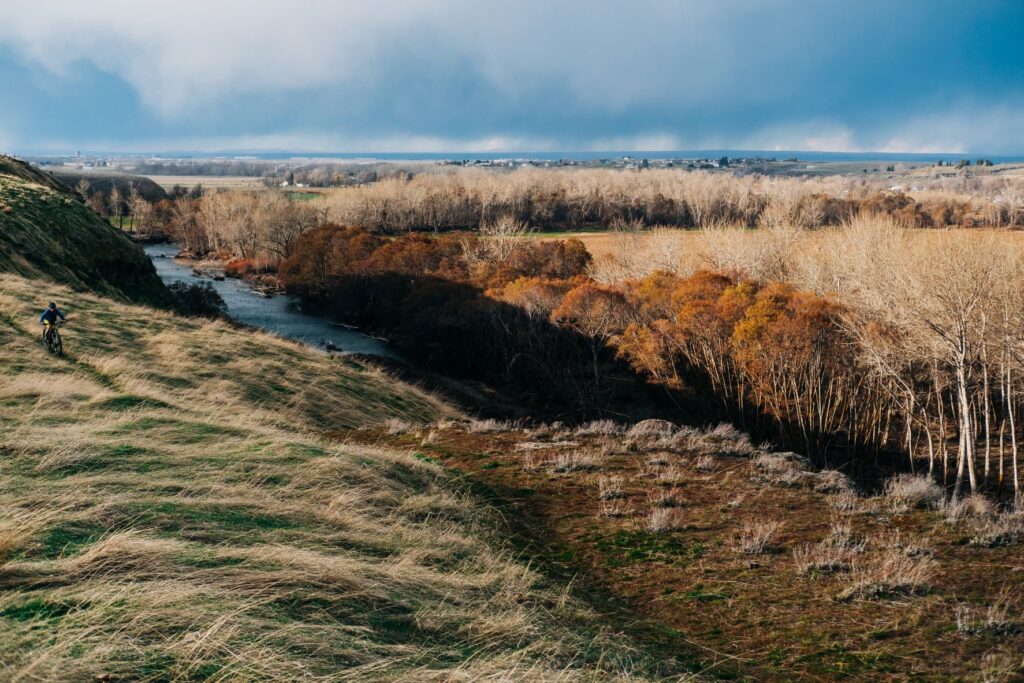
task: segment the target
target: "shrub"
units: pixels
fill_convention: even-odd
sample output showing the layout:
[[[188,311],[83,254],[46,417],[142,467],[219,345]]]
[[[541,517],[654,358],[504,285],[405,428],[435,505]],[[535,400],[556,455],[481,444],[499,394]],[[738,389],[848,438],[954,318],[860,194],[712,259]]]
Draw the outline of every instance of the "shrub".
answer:
[[[564,473],[580,471],[590,471],[597,468],[598,459],[593,453],[579,452],[573,452],[569,453],[560,453],[548,462],[548,470],[555,473]]]
[[[979,613],[978,609],[968,604],[958,602],[955,607],[955,615],[957,626],[957,630],[961,635],[972,636],[985,634],[1004,635],[1011,635],[1021,630],[1021,624],[1009,616],[1010,611],[1015,601],[1008,592],[1004,592],[991,604],[986,607],[983,613]]]
[[[622,477],[601,477],[598,481],[599,495],[599,499],[603,501],[621,498],[625,495],[622,488],[622,484],[624,480]]]
[[[806,544],[793,550],[794,563],[799,574],[806,574],[814,572],[829,572],[848,571],[851,567],[847,551],[827,543],[818,544]]]
[[[1019,512],[998,514],[994,519],[988,519],[981,523],[970,540],[970,545],[990,548],[1012,546],[1024,542],[1024,514]]]
[[[243,278],[250,275],[266,274],[276,272],[277,268],[276,263],[267,259],[236,258],[227,262],[224,270],[225,276],[235,278]]]
[[[899,547],[889,547],[882,550],[880,554],[868,561],[854,565],[850,586],[841,592],[839,598],[846,599],[857,597],[869,598],[897,595],[911,595],[919,593],[927,588],[936,571],[937,563],[925,554],[910,555]]]
[[[633,439],[646,437],[669,436],[673,434],[676,430],[676,425],[669,421],[654,419],[648,419],[635,424],[627,431],[627,437]]]
[[[759,521],[757,522],[745,522],[741,528],[739,535],[736,541],[736,549],[744,554],[757,555],[768,553],[773,549],[771,542],[782,523],[775,521]]]
[[[384,424],[384,428],[387,434],[392,435],[399,435],[408,433],[415,430],[416,426],[409,422],[398,418],[388,418]]]
[[[995,507],[991,501],[982,494],[975,493],[958,499],[950,499],[942,504],[942,509],[944,513],[946,522],[950,524],[956,524],[967,518],[975,518],[988,517],[995,513]]]
[[[901,474],[890,479],[886,482],[884,493],[895,510],[904,510],[914,508],[936,507],[943,499],[943,491],[930,477],[923,475]]]
[[[840,494],[852,492],[852,484],[846,475],[836,470],[825,470],[814,474],[814,489],[819,492]]]
[[[661,482],[667,484],[674,484],[679,483],[685,480],[685,474],[681,469],[675,466],[669,466],[660,470],[657,475],[657,479]]]
[[[696,460],[695,467],[700,471],[710,472],[717,469],[717,461],[714,457],[707,455],[702,455]]]
[[[541,470],[547,465],[547,458],[535,452],[529,452],[522,460],[522,465],[525,470],[532,472],[536,472]]]
[[[862,502],[861,498],[853,491],[843,491],[835,495],[829,497],[829,504],[835,511],[848,513],[857,511],[861,508]]]
[[[801,485],[808,475],[805,462],[800,456],[794,453],[761,453],[754,459],[755,473],[755,479],[767,484],[789,486]]]
[[[622,426],[611,420],[606,419],[600,420],[592,421],[582,425],[575,430],[575,434],[582,436],[599,435],[617,435],[623,433],[624,429]]]
[[[992,652],[984,655],[979,662],[977,679],[983,683],[1011,683],[1019,680],[1020,673],[1024,667],[1024,660],[1018,652]]]
[[[599,506],[599,515],[603,517],[621,517],[630,513],[631,509],[626,501],[620,498],[615,498],[607,500],[601,500]]]
[[[681,428],[675,433],[670,436],[663,436],[657,443],[665,447],[700,454],[720,456],[745,457],[752,455],[759,450],[751,444],[747,435],[740,432],[730,425],[723,423],[708,432],[685,427]]]
[[[484,420],[472,420],[467,427],[467,431],[474,434],[489,433],[513,431],[516,427],[514,423],[508,420],[501,421],[489,418]]]
[[[195,283],[174,282],[167,286],[175,300],[176,308],[184,315],[213,318],[225,317],[227,313],[227,307],[224,300],[209,282]]]
[[[646,530],[652,532],[659,532],[676,530],[685,527],[682,513],[678,509],[661,507],[651,510],[646,521]]]
[[[649,503],[654,508],[675,508],[683,505],[683,498],[681,490],[675,487],[652,491],[649,495]]]
[[[793,550],[794,560],[798,573],[805,574],[816,572],[820,573],[846,571],[851,569],[854,556],[865,551],[865,542],[854,540],[849,525],[841,522],[833,524],[829,537],[816,544],[807,544]]]

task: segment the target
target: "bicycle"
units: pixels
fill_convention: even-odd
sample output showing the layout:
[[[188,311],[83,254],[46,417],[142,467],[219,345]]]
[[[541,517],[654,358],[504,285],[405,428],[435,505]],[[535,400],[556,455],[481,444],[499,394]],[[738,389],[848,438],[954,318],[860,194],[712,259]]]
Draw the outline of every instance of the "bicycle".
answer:
[[[62,320],[55,323],[44,322],[43,344],[47,351],[56,356],[62,356],[63,352],[62,339],[58,329],[62,324]]]

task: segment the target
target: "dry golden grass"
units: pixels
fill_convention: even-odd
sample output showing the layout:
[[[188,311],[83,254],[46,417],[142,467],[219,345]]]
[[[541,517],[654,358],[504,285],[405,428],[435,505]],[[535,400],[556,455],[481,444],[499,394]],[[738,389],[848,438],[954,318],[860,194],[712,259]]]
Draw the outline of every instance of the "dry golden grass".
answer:
[[[559,680],[631,678],[636,665],[630,647],[614,639],[583,604],[510,555],[496,515],[435,465],[393,451],[326,442],[316,435],[322,429],[433,421],[454,414],[438,401],[375,370],[323,355],[271,336],[128,306],[9,276],[0,276],[0,680],[27,681],[157,680],[280,681],[411,680]],[[52,297],[70,313],[63,359],[44,356],[33,325],[36,305]]]
[[[593,276],[600,281],[611,283],[643,277],[657,270],[664,270],[685,276],[701,268],[738,272],[744,276],[771,279],[796,280],[799,285],[813,286],[826,285],[824,269],[830,264],[829,254],[849,232],[841,228],[826,228],[812,231],[792,230],[750,229],[732,226],[723,226],[704,230],[689,230],[664,228],[636,231],[581,232],[571,236],[582,241],[594,259]],[[903,235],[912,247],[960,239],[970,244],[994,239],[1016,250],[1024,249],[1024,232],[986,229],[965,230],[907,229]],[[540,239],[565,239],[565,235],[547,237],[542,234]]]

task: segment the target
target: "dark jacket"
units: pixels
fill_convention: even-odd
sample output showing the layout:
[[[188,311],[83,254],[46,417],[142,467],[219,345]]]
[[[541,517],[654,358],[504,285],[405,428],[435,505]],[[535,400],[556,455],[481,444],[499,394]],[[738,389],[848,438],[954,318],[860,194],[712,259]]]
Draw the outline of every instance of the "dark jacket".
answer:
[[[58,309],[51,309],[47,308],[41,315],[39,319],[40,323],[47,322],[54,324],[58,317],[62,320],[66,319],[64,314]]]

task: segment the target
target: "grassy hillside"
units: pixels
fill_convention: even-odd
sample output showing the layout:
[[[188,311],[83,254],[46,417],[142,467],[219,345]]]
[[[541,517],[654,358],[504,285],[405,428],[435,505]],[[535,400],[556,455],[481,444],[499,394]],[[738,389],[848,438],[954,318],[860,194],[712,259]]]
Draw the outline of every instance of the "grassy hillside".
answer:
[[[123,197],[128,197],[132,187],[137,188],[143,198],[152,203],[160,201],[167,198],[167,193],[161,186],[148,177],[119,173],[105,173],[93,171],[82,171],[58,168],[54,168],[51,172],[54,177],[69,187],[75,188],[82,179],[90,183],[90,193],[101,192],[104,197],[109,197],[112,190],[115,186]]]
[[[17,159],[0,154],[0,175],[6,175],[27,182],[42,186],[60,193],[71,194],[71,189],[53,176]]]
[[[125,236],[87,209],[71,192],[52,177],[9,157],[0,157],[0,271],[6,271],[33,278],[47,279],[67,284],[78,290],[88,290],[107,295],[155,305],[167,305],[171,298],[145,254]],[[42,304],[48,297],[44,288],[39,297]]]
[[[454,417],[449,408],[379,372],[269,336],[60,290],[58,299],[74,299],[76,316],[66,330],[67,359],[49,359],[40,348],[33,323],[39,283],[0,274],[0,678],[7,680],[470,680],[566,680],[613,677],[636,668],[630,649],[604,631],[595,616],[565,592],[510,556],[499,535],[500,518],[435,465],[395,451],[327,442],[316,435],[326,428],[369,426],[390,418],[416,423]]]

